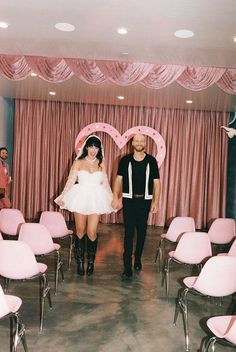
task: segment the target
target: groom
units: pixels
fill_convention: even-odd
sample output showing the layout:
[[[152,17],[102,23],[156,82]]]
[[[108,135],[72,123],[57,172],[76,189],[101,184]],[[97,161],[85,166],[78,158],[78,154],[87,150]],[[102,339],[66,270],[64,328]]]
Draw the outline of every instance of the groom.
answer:
[[[158,205],[160,193],[160,180],[157,162],[155,158],[145,152],[146,142],[146,137],[140,133],[133,136],[132,144],[134,152],[125,156],[120,160],[116,179],[114,185],[112,207],[115,209],[119,209],[119,194],[122,189],[124,224],[125,230],[123,259],[124,265],[124,271],[121,277],[125,280],[131,279],[133,271],[132,268],[133,241],[135,229],[137,230],[137,236],[134,263],[134,269],[138,272],[142,270],[142,264],[141,259],[146,235],[147,223],[149,212],[156,213],[158,210]]]

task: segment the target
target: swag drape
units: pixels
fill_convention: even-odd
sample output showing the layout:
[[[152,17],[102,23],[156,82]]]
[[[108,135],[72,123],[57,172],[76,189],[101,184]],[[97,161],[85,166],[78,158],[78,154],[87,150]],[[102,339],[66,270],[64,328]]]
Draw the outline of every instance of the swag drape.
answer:
[[[69,170],[74,158],[74,144],[77,134],[87,125],[97,121],[105,122],[112,125],[122,134],[128,129],[134,126],[143,125],[149,126],[157,130],[165,140],[167,155],[160,169],[162,188],[158,214],[149,216],[149,224],[163,226],[171,218],[175,216],[194,216],[198,228],[204,228],[212,218],[225,216],[227,163],[227,138],[220,128],[221,125],[227,125],[228,119],[228,114],[219,112],[193,111],[139,107],[98,105],[60,102],[51,102],[15,100],[13,191],[13,206],[22,210],[27,219],[39,217],[41,211],[58,209],[53,200],[63,189]],[[115,176],[118,160],[120,156],[129,151],[129,144],[120,151],[109,135],[102,132],[97,133],[104,141],[105,157],[109,178],[112,184]],[[122,222],[122,213],[106,215],[101,219],[106,222]],[[148,140],[147,151],[152,154],[156,155],[156,147],[152,140]],[[67,219],[70,215],[65,211]]]
[[[180,85],[187,89],[195,91],[199,91],[207,88],[214,84],[224,91],[230,94],[236,94],[236,69],[231,68],[201,67],[197,67],[174,65],[163,65],[148,63],[134,63],[117,61],[97,60],[76,59],[64,58],[54,58],[31,56],[0,55],[0,75],[12,80],[23,80],[33,72],[37,74],[40,78],[49,82],[62,82],[69,79],[74,75],[83,81],[89,84],[96,85],[109,81],[118,85],[127,86],[134,84],[139,83],[148,88],[157,89],[163,88],[176,81]]]

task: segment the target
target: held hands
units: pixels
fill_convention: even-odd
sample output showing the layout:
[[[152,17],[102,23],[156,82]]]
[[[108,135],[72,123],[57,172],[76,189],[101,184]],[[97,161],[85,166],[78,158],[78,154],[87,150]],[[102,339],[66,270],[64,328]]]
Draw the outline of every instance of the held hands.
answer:
[[[122,207],[122,196],[121,198],[113,197],[112,203],[111,204],[112,208],[116,211],[120,210]]]
[[[113,198],[111,205],[114,210],[118,210],[119,206],[119,199],[117,198]]]

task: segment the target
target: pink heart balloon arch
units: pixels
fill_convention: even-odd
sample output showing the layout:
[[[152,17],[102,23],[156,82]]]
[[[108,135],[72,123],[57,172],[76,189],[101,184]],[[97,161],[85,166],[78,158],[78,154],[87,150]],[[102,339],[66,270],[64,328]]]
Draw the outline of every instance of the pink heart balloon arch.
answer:
[[[89,135],[95,132],[104,132],[110,135],[120,150],[122,149],[129,140],[131,138],[136,134],[142,134],[151,137],[154,141],[157,147],[157,153],[156,158],[159,168],[164,160],[166,153],[166,148],[164,140],[162,136],[154,129],[147,126],[136,126],[129,129],[122,135],[114,127],[109,124],[105,123],[98,122],[94,123],[88,125],[82,129],[76,138],[75,143],[75,150],[76,154],[78,154],[84,141],[87,137]]]

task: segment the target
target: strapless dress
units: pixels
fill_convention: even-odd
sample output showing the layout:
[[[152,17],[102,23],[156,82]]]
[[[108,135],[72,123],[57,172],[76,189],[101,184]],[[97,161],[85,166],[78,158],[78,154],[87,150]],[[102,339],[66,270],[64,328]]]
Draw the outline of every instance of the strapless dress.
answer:
[[[62,209],[66,209],[72,212],[75,212],[86,215],[97,214],[108,214],[114,211],[111,205],[112,199],[112,195],[111,191],[103,184],[104,178],[104,174],[102,171],[98,171],[91,173],[81,169],[78,173],[78,183],[74,184],[68,192],[63,195],[62,199],[64,202],[64,206],[59,207]]]

